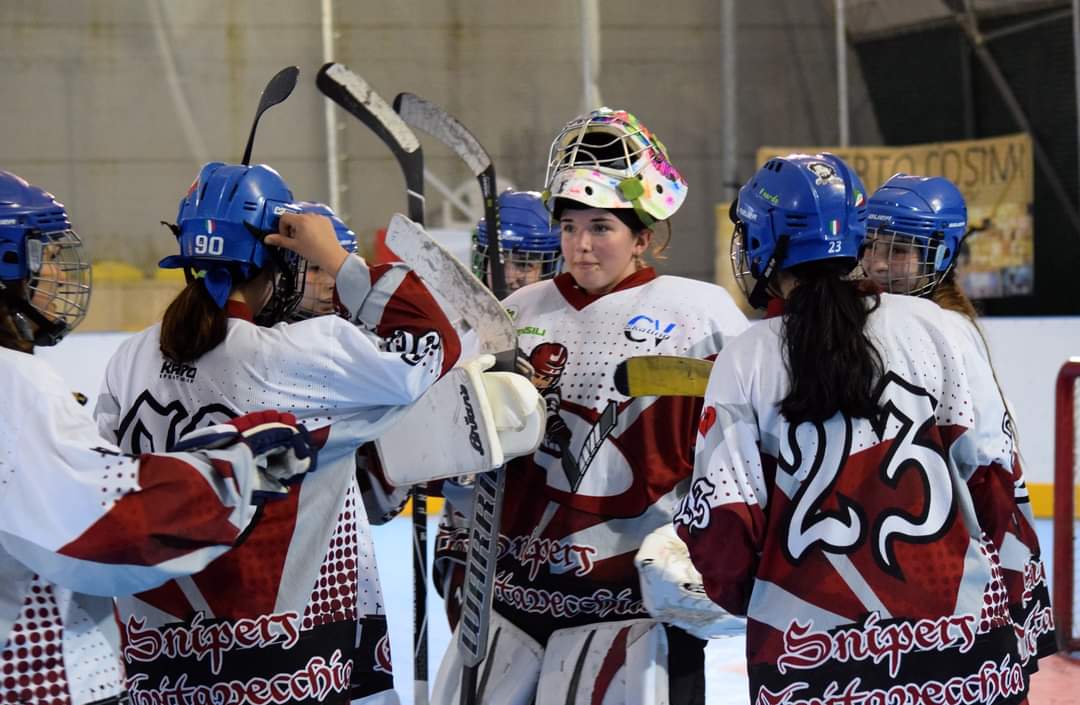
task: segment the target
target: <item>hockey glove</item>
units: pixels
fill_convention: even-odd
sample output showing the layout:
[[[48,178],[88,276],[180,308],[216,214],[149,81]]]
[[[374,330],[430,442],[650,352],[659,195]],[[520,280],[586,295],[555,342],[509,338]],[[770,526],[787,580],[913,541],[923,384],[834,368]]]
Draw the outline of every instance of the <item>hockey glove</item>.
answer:
[[[262,478],[256,494],[264,498],[288,494],[287,485],[297,481],[303,474],[316,470],[317,454],[306,428],[297,422],[293,414],[267,410],[242,415],[225,423],[198,429],[184,436],[172,450],[177,451],[190,451],[220,449],[239,442],[248,446]]]
[[[699,638],[706,639],[745,631],[745,620],[732,615],[711,600],[705,593],[702,576],[692,564],[687,547],[677,534],[672,524],[666,524],[647,535],[634,560],[639,573],[644,605],[652,617],[679,627]]]

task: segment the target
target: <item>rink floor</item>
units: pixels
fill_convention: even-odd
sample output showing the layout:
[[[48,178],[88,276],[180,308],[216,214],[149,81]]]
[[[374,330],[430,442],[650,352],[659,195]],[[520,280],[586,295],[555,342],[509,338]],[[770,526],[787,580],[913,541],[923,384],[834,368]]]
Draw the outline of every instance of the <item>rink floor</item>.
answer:
[[[372,528],[388,616],[393,661],[395,668],[395,686],[404,705],[412,705],[411,637],[411,520],[400,516],[384,526]],[[739,636],[711,641],[706,651],[707,705],[749,705],[749,699],[744,660],[744,639]],[[1052,663],[1046,663],[1033,680],[1029,702],[1033,705],[1080,705],[1080,664],[1055,658]],[[443,610],[442,601],[429,583],[428,591],[429,637],[429,682],[433,683],[440,659],[449,643],[449,631]],[[1048,519],[1040,519],[1037,526],[1043,553],[1047,558],[1048,579],[1052,581],[1053,567],[1049,560],[1052,555],[1052,522]],[[428,535],[430,557],[436,529],[436,519],[430,518]]]

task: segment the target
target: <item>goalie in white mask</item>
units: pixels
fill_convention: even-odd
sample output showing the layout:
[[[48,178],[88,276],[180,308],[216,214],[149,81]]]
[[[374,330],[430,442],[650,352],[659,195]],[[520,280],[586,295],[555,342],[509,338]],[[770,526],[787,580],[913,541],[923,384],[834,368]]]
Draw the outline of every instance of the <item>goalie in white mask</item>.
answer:
[[[567,123],[551,145],[545,200],[559,228],[564,271],[551,279],[523,286],[504,301],[517,327],[519,352],[532,366],[534,382],[547,403],[547,434],[538,451],[508,464],[489,646],[480,689],[480,703],[653,702],[698,703],[704,700],[703,640],[653,618],[645,605],[634,557],[648,534],[669,523],[693,467],[689,428],[702,403],[692,398],[626,398],[613,389],[614,366],[627,357],[646,353],[711,357],[748,325],[726,292],[711,284],[660,275],[644,261],[657,228],[684,203],[687,186],[658,139],[627,112],[601,109]],[[450,647],[435,686],[436,702],[457,702],[460,662],[456,646]],[[441,546],[440,558],[464,560],[465,537]],[[724,613],[706,603],[713,618]]]

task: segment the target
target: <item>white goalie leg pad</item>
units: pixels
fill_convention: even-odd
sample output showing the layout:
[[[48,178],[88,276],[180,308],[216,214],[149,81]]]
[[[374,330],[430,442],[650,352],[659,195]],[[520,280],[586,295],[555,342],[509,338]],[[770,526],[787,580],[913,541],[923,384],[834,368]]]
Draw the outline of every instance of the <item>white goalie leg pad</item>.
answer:
[[[537,692],[536,705],[593,705],[668,705],[667,635],[662,624],[653,620],[641,619],[589,625],[554,631],[547,644]]]
[[[543,436],[546,415],[542,398],[527,380],[511,373],[483,372],[495,362],[491,355],[483,355],[452,370],[436,383],[389,429],[375,443],[385,477],[396,486],[405,486],[423,482],[484,472],[500,466],[508,459],[534,452]]]
[[[476,705],[531,705],[535,693],[544,652],[543,647],[524,632],[496,613],[492,612],[488,640],[488,651],[485,660],[480,664],[477,681],[481,693]],[[456,633],[441,662],[432,693],[431,705],[460,705],[460,687],[463,664]]]
[[[652,617],[679,627],[701,639],[706,639],[745,632],[745,619],[732,615],[711,600],[705,592],[702,576],[693,565],[686,545],[678,536],[672,524],[665,524],[646,537],[635,557],[635,564],[639,573],[643,602]]]

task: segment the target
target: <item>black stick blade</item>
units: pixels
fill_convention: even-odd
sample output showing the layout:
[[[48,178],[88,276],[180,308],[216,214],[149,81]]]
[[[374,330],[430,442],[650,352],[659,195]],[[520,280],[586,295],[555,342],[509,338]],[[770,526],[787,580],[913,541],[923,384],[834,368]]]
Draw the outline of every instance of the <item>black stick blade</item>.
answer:
[[[241,163],[245,165],[249,165],[255,134],[259,120],[264,112],[271,107],[284,101],[290,96],[296,85],[299,74],[299,67],[291,66],[283,69],[273,76],[265,87],[261,95]]]

